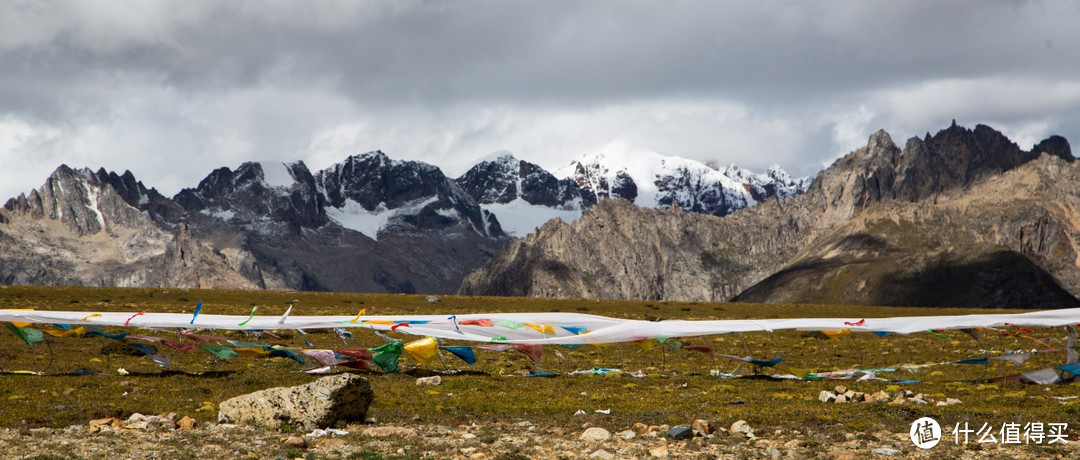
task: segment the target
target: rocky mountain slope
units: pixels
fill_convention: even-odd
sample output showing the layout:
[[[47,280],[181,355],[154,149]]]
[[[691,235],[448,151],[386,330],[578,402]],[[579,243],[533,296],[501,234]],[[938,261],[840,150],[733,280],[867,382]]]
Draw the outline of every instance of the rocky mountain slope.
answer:
[[[481,162],[457,179],[448,178],[435,166],[418,162],[393,160],[380,151],[350,157],[322,171],[312,171],[303,163],[252,162],[215,169],[200,183],[169,198],[142,184],[132,174],[59,167],[41,188],[9,200],[0,213],[0,283],[123,286],[151,286],[438,293],[455,292],[465,275],[485,262],[511,238],[501,224],[506,221],[510,234],[524,235],[554,217],[572,223],[601,196],[610,194],[591,185],[584,188],[573,178],[558,179],[544,169],[504,153]],[[718,189],[699,179],[672,183],[667,189],[680,197],[698,200]],[[772,182],[751,186],[727,178],[724,187],[759,191],[764,196],[787,193]],[[701,174],[719,174],[702,164],[665,156],[667,163],[690,164]],[[748,184],[766,177],[739,170]],[[724,213],[727,208],[695,207],[700,212]],[[655,201],[652,206],[686,205],[681,201]],[[744,206],[755,202],[744,198],[733,205]]]
[[[843,157],[817,176],[806,193],[784,200],[773,200],[718,218],[674,210],[659,211],[639,208],[624,200],[603,200],[572,225],[550,222],[530,236],[515,241],[463,281],[460,294],[699,300],[717,300],[902,305],[944,305],[994,307],[1054,307],[1079,305],[1080,273],[1077,248],[1080,231],[1078,169],[1066,140],[1055,136],[1025,151],[988,126],[965,129],[954,124],[936,135],[910,139],[901,150],[883,130],[871,136],[867,146]]]
[[[217,168],[194,189],[185,189],[170,199],[136,181],[132,175],[59,167],[41,188],[8,201],[0,215],[0,283],[30,284],[294,289],[381,292],[452,292],[465,274],[482,263],[508,240],[495,217],[484,211],[453,181],[429,164],[389,160],[381,151],[351,157],[342,163],[312,174],[303,163],[246,163],[235,169]]]

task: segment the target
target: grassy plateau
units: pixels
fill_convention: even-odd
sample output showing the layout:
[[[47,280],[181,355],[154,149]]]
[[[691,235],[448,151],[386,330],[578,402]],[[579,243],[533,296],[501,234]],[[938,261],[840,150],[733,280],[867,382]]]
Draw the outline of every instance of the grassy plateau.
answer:
[[[992,359],[989,365],[948,364],[877,374],[882,378],[919,380],[923,383],[824,380],[812,381],[770,379],[765,375],[784,372],[661,345],[647,349],[626,343],[580,349],[546,346],[538,369],[523,353],[477,350],[478,362],[471,367],[444,352],[442,363],[420,368],[403,355],[401,373],[363,372],[375,389],[375,400],[367,415],[379,423],[424,423],[449,425],[524,420],[547,426],[580,426],[583,422],[620,431],[635,423],[684,425],[701,418],[725,427],[742,418],[762,432],[814,429],[843,439],[843,433],[888,431],[906,433],[913,420],[929,415],[950,428],[956,423],[1067,422],[1074,442],[1080,425],[1080,384],[1030,385],[986,380],[1064,364],[1063,353],[1036,353],[1021,366]],[[5,328],[0,331],[0,368],[6,371],[33,370],[44,375],[0,374],[0,426],[15,428],[63,427],[103,417],[174,412],[204,421],[216,421],[217,404],[230,397],[270,387],[302,384],[320,377],[299,372],[309,367],[285,358],[241,356],[225,361],[199,350],[191,354],[160,347],[172,362],[172,370],[160,370],[151,359],[131,353],[123,343],[102,337],[46,337],[46,342],[29,346]],[[298,292],[0,286],[0,309],[34,308],[39,310],[193,312],[196,302],[204,302],[202,313],[246,315],[256,305],[259,314],[278,315],[294,303],[293,315],[352,315],[363,308],[370,314],[447,314],[509,312],[578,312],[632,319],[726,319],[812,317],[866,318],[870,317],[1002,313],[984,310],[639,301],[611,301],[442,296],[439,303],[427,303],[425,296]],[[929,333],[898,335],[853,334],[830,338],[820,333],[793,331],[681,338],[683,345],[710,345],[719,353],[768,360],[781,355],[782,365],[821,372],[943,362],[1066,346],[1063,328],[1041,328],[1030,331],[946,331],[943,337]],[[955,398],[963,403],[944,406],[882,403],[828,404],[817,401],[819,392],[841,385],[864,393],[910,391],[938,399]],[[237,332],[205,332],[238,340],[304,347],[297,332],[285,330],[255,337]],[[345,348],[342,339],[330,331],[308,331],[315,348]],[[386,342],[368,331],[356,330],[347,348],[372,348]],[[525,377],[535,371],[565,374],[596,367],[620,369],[619,373]],[[176,331],[133,329],[129,333],[181,339]],[[443,375],[440,386],[415,385],[417,376]],[[406,342],[420,338],[403,333],[387,334]],[[717,378],[716,373],[735,373],[745,378]]]

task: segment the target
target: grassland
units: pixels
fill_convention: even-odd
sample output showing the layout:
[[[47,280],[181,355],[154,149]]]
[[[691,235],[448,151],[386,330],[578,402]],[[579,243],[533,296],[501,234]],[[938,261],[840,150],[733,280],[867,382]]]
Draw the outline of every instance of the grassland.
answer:
[[[549,426],[577,426],[585,422],[619,431],[635,423],[680,425],[703,418],[724,426],[742,418],[764,432],[813,428],[842,438],[844,433],[881,431],[906,432],[912,421],[930,415],[947,427],[959,422],[1072,422],[1080,419],[1079,383],[1035,386],[1007,382],[987,383],[984,379],[1055,366],[1065,361],[1056,353],[1038,353],[1021,366],[993,360],[989,366],[953,364],[882,374],[885,378],[923,380],[915,383],[772,380],[762,375],[772,371],[661,345],[645,351],[631,344],[576,348],[546,347],[539,370],[561,374],[597,367],[623,369],[626,373],[524,377],[537,369],[523,354],[478,350],[479,361],[471,367],[446,354],[444,362],[424,369],[402,358],[403,373],[365,372],[377,394],[368,416],[382,423],[431,423],[452,426],[468,423],[525,420]],[[62,427],[102,417],[175,412],[209,422],[216,419],[216,404],[230,397],[265,388],[305,383],[318,377],[299,372],[307,367],[289,359],[241,356],[224,362],[204,352],[166,351],[174,370],[162,371],[148,358],[129,354],[113,340],[97,337],[53,337],[31,348],[5,329],[0,335],[0,367],[6,370],[45,371],[45,375],[0,374],[0,427]],[[354,314],[362,308],[370,314],[442,314],[496,312],[581,312],[633,319],[722,319],[812,317],[858,318],[936,314],[970,314],[978,310],[751,304],[604,301],[444,296],[439,303],[427,303],[424,296],[331,293],[5,286],[0,289],[0,308],[30,308],[46,310],[192,312],[197,301],[204,302],[203,313],[246,314],[257,305],[261,314],[281,314],[290,303],[295,304],[293,315]],[[928,333],[905,336],[857,334],[830,339],[819,333],[783,332],[680,339],[684,344],[711,345],[719,353],[767,359],[782,355],[784,365],[818,371],[931,363],[998,355],[1006,351],[1064,347],[1064,331],[1044,328],[1023,336],[946,331],[947,339]],[[964,401],[958,405],[822,404],[817,393],[840,384],[862,392],[905,390]],[[278,331],[255,338],[239,333],[223,333],[233,339],[304,346],[295,331]],[[342,340],[333,333],[312,331],[307,336],[319,348],[343,348]],[[385,342],[368,332],[358,332],[348,347],[374,347]],[[442,373],[442,386],[417,386],[416,376]],[[738,373],[750,378],[726,379],[711,375],[713,370]],[[179,337],[172,331],[138,331],[132,333]],[[416,337],[397,333],[397,338],[408,342]],[[93,375],[75,375],[75,371],[91,371]],[[645,377],[629,376],[637,370]]]

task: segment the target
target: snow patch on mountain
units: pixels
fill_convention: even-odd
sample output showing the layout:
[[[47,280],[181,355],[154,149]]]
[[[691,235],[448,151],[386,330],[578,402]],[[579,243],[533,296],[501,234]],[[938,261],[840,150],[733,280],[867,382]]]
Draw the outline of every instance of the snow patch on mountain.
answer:
[[[331,207],[326,208],[327,217],[343,227],[357,231],[377,241],[379,232],[388,226],[393,217],[416,214],[426,206],[438,200],[437,196],[415,201],[404,206],[388,210],[385,203],[379,203],[375,209],[370,211],[366,209],[359,203],[350,198],[345,200],[344,204],[341,208]]]
[[[551,219],[557,218],[566,223],[573,223],[582,216],[582,211],[579,205],[574,209],[561,209],[540,205],[535,205],[527,202],[520,197],[508,203],[501,203],[481,204],[482,208],[497,216],[503,231],[515,237],[521,237],[530,233]]]
[[[289,187],[293,185],[295,181],[288,164],[281,162],[261,162],[260,165],[263,172],[263,180],[266,185],[270,187]]]

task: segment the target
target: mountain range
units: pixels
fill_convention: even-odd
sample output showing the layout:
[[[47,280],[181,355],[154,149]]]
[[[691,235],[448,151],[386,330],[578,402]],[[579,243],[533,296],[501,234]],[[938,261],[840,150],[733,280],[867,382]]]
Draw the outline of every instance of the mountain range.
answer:
[[[478,164],[456,179],[447,177],[438,167],[420,162],[392,160],[380,150],[352,156],[321,171],[311,171],[304,163],[254,162],[215,169],[195,187],[184,189],[169,199],[136,179],[133,174],[59,166],[39,188],[9,200],[0,211],[0,284],[185,287],[423,293],[453,293],[467,274],[485,262],[517,235],[525,235],[554,217],[570,223],[599,202],[620,197],[646,206],[683,208],[720,215],[770,199],[801,193],[809,186],[809,179],[793,179],[777,167],[759,175],[734,167],[715,169],[690,160],[652,155],[646,168],[625,158],[585,157],[573,163],[563,179],[503,151]]]
[[[867,145],[837,160],[814,178],[807,192],[735,210],[722,217],[686,212],[682,205],[663,210],[638,207],[625,200],[602,200],[575,223],[549,221],[532,234],[513,241],[463,281],[460,294],[636,299],[886,305],[1048,308],[1080,306],[1080,169],[1066,140],[1055,135],[1024,151],[999,132],[982,124],[970,130],[955,124],[935,134],[910,138],[901,149],[884,130],[870,135]],[[609,174],[603,177],[616,193]]]

